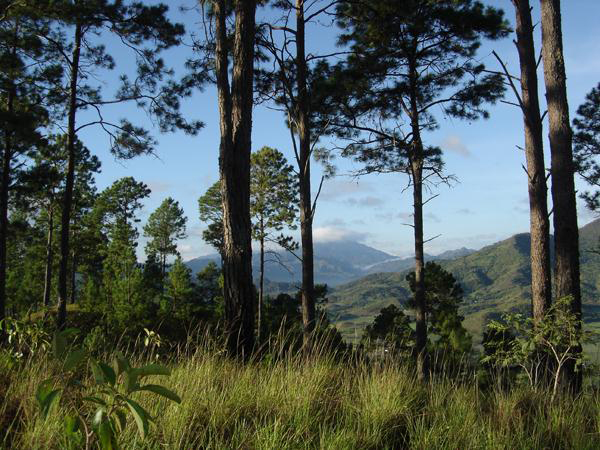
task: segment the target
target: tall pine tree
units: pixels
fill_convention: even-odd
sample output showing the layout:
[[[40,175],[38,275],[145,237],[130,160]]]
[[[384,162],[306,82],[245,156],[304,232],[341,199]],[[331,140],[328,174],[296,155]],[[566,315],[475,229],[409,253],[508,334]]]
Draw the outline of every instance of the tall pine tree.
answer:
[[[471,120],[488,116],[484,104],[496,101],[504,93],[500,75],[484,74],[484,65],[474,59],[482,38],[496,39],[507,35],[508,28],[501,11],[473,0],[406,0],[400,8],[394,1],[359,1],[341,3],[338,9],[339,24],[344,30],[339,41],[350,46],[351,54],[345,62],[330,70],[324,62],[319,68],[330,76],[313,100],[324,121],[337,129],[339,136],[351,139],[343,154],[364,163],[363,173],[401,172],[408,175],[412,187],[415,264],[416,343],[417,373],[422,380],[428,376],[425,269],[423,208],[427,201],[423,194],[424,185],[436,177],[442,181],[447,180],[443,174],[442,149],[425,144],[426,133],[438,128],[437,111],[443,115]]]

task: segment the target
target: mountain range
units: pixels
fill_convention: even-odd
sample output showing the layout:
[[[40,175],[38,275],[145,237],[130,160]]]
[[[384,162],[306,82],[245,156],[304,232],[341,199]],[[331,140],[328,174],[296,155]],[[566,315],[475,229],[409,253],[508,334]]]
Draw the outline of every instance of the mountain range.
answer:
[[[480,338],[485,323],[507,312],[519,312],[528,313],[530,309],[530,234],[523,233],[457,258],[438,261],[442,266],[453,274],[464,290],[464,300],[461,313],[465,316],[465,326],[475,337],[476,342]],[[399,305],[404,304],[411,294],[405,278],[410,269],[393,273],[375,273],[335,288],[329,297],[329,310],[331,318],[346,337],[352,339],[360,335],[363,329],[382,308],[392,303]],[[600,253],[595,252],[600,238],[600,219],[580,228],[580,250],[582,294],[584,319],[589,326],[600,329]]]
[[[315,279],[316,283],[326,284],[331,287],[338,286],[363,277],[369,274],[384,272],[399,272],[407,269],[414,265],[414,257],[401,258],[373,248],[355,241],[344,240],[338,241],[314,243],[315,257]],[[286,283],[292,285],[297,285],[301,279],[301,267],[300,260],[288,252],[268,252],[266,256],[265,269],[265,279],[269,280],[269,285]],[[212,261],[220,265],[220,257],[217,253],[196,258],[186,262],[187,266],[195,273],[201,270]],[[475,251],[466,248],[462,248],[435,255],[426,255],[427,260],[441,260],[452,259],[470,254]],[[254,278],[258,279],[259,256],[255,251],[253,258]]]
[[[370,323],[382,308],[392,303],[399,305],[404,304],[411,294],[405,278],[414,265],[414,257],[401,258],[353,241],[315,242],[315,278],[317,283],[326,283],[330,288],[329,300],[327,306],[330,317],[347,339],[351,340],[360,337],[365,326]],[[447,270],[453,274],[464,290],[464,301],[461,310],[466,328],[479,340],[485,323],[491,319],[498,318],[505,312],[530,312],[530,237],[528,233],[521,233],[476,251],[466,248],[449,251],[434,256],[426,255],[426,261],[436,260]],[[583,310],[586,322],[600,331],[600,253],[595,252],[594,248],[600,248],[600,218],[580,228],[580,251]],[[277,257],[267,256],[265,286],[267,293],[288,292],[296,291],[300,284],[301,265],[298,259],[289,253],[278,253]],[[191,260],[186,263],[195,273],[212,261],[220,263],[219,255],[210,255]],[[258,257],[255,253],[253,265],[257,279]]]

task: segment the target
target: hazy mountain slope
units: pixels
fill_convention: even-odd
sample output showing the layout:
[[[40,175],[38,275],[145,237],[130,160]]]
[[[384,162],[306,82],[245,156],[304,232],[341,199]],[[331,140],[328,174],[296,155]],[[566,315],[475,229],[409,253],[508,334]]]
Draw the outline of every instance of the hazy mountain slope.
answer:
[[[315,282],[320,283],[325,283],[329,285],[338,285],[360,277],[366,273],[365,268],[394,258],[394,256],[357,242],[349,241],[315,243]],[[291,283],[301,280],[301,265],[299,259],[287,252],[279,252],[275,255],[269,252],[266,256],[266,278],[273,282]],[[195,273],[202,269],[211,261],[220,263],[220,258],[217,254],[195,258],[185,263]],[[258,277],[259,257],[256,251],[253,256],[254,277]]]
[[[384,252],[354,241],[336,241],[315,243],[315,282],[335,286],[350,282],[371,273],[388,272],[398,272],[412,267],[414,263],[414,258],[399,258]],[[299,259],[287,252],[279,252],[275,254],[268,252],[266,256],[265,269],[266,269],[265,278],[275,283],[287,283],[298,284],[301,279],[301,265]],[[201,270],[210,262],[220,263],[220,257],[216,254],[192,259],[185,264],[195,273]],[[473,251],[464,248],[456,250],[448,251],[436,256],[428,256],[428,259],[450,259]],[[254,278],[258,278],[259,261],[257,251],[253,255]]]
[[[523,233],[484,248],[478,251],[450,261],[439,261],[441,265],[454,274],[463,287],[465,294],[465,301],[462,311],[465,316],[465,325],[478,338],[485,322],[508,311],[529,312],[530,280],[530,239],[529,234]],[[361,331],[364,326],[369,323],[382,307],[392,303],[400,304],[406,300],[410,294],[405,278],[408,270],[398,273],[385,273],[373,274],[347,284],[337,287],[331,295],[329,309],[335,321],[347,337],[352,337],[357,329]],[[600,219],[587,225],[580,230],[582,289],[585,319],[590,322],[600,321],[600,255],[589,251],[598,245],[600,234]]]
[[[386,272],[401,272],[409,269],[414,266],[414,257],[407,257],[405,258],[396,258],[372,265],[367,268],[366,272],[370,274]],[[431,255],[425,254],[425,258],[430,261],[439,260],[452,260],[477,252],[474,250],[463,247],[455,250],[449,250],[437,255]]]

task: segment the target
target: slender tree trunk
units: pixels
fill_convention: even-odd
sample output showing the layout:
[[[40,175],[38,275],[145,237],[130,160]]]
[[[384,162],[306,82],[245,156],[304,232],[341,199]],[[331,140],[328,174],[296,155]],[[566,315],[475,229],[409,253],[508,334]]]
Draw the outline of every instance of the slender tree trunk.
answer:
[[[415,286],[416,322],[416,340],[415,351],[417,359],[417,373],[420,380],[426,380],[429,373],[429,360],[426,347],[427,343],[427,323],[425,297],[425,285],[424,281],[425,273],[424,246],[423,206],[422,187],[423,180],[422,178],[423,164],[421,160],[415,160],[412,166],[414,230],[415,268]]]
[[[2,168],[0,186],[0,321],[6,317],[6,302],[7,250],[8,222],[8,202],[10,185],[12,153],[12,131],[9,124],[5,124],[4,139],[4,149],[2,157]],[[7,116],[11,117],[14,111],[14,89],[10,89],[7,96]],[[0,332],[0,344],[3,340],[3,334]]]
[[[566,79],[562,41],[560,0],[541,0],[542,52],[549,123],[549,139],[550,143],[553,210],[553,219],[555,238],[555,264],[554,268],[556,299],[570,296],[572,312],[581,320],[581,302],[579,256],[579,245],[572,147],[572,133],[570,124],[566,86]],[[565,365],[565,373],[571,384],[571,387],[577,391],[581,388],[582,374],[576,372],[574,363]],[[577,352],[582,352],[579,345]]]
[[[259,343],[261,338],[262,316],[263,305],[264,299],[264,277],[265,263],[264,240],[264,227],[261,220],[261,228],[260,251],[260,268],[259,291],[258,305],[257,324],[257,339]]]
[[[14,117],[16,94],[16,86],[12,82],[7,92],[6,101],[6,116],[10,119],[4,125],[4,149],[2,157],[2,168],[0,184],[0,322],[6,317],[6,307],[7,303],[6,290],[7,266],[8,213],[9,194],[11,178],[11,166],[14,148],[13,138],[15,123]],[[16,60],[18,41],[18,24],[15,24],[13,45],[11,50],[13,59]],[[5,334],[0,330],[0,344],[4,342]]]
[[[411,174],[413,186],[413,199],[415,262],[415,286],[416,326],[415,332],[416,336],[415,352],[417,361],[417,373],[419,380],[424,381],[429,377],[429,356],[427,352],[427,320],[425,294],[425,271],[424,248],[423,203],[423,177],[424,155],[423,145],[420,133],[421,129],[419,119],[417,90],[418,76],[415,63],[411,62],[409,79],[410,87],[410,112],[411,128],[413,135],[411,165]]]
[[[57,329],[64,329],[66,325],[66,316],[68,273],[70,251],[70,223],[73,195],[75,164],[75,150],[76,130],[77,88],[82,35],[82,27],[78,23],[75,28],[75,37],[71,63],[67,140],[68,159],[65,190],[63,204],[61,223],[60,260],[59,266],[58,289],[57,324]]]
[[[50,301],[52,284],[52,276],[53,254],[53,234],[54,222],[53,218],[54,214],[54,208],[50,207],[48,211],[48,229],[46,251],[46,261],[45,274],[44,293],[43,302],[45,307],[48,307],[50,305]]]
[[[309,122],[310,106],[307,88],[307,67],[305,51],[305,33],[304,0],[296,0],[296,47],[297,53],[296,57],[298,90],[297,95],[298,104],[297,127],[299,138],[299,180],[301,236],[302,250],[302,292],[303,343],[305,349],[310,349],[310,341],[315,325],[314,271],[313,222],[313,214],[311,192],[311,172],[310,167],[311,145],[310,127]]]
[[[71,304],[75,304],[76,303],[77,295],[77,285],[76,281],[77,269],[77,255],[75,251],[73,251],[72,256],[71,280]]]
[[[551,303],[551,275],[549,221],[547,201],[547,190],[544,159],[542,124],[539,105],[537,73],[537,64],[534,47],[531,13],[529,0],[513,0],[516,13],[517,48],[519,53],[521,76],[521,92],[525,137],[525,150],[527,165],[528,187],[530,211],[532,313],[535,322],[542,321]]]
[[[250,167],[253,91],[254,54],[256,1],[251,0],[235,1],[235,33],[233,55],[233,71],[231,91],[229,87],[226,18],[226,1],[218,0],[215,4],[216,30],[216,70],[221,128],[220,156],[219,160],[223,209],[224,242],[223,257],[224,292],[227,347],[230,353],[246,358],[251,355],[254,345],[254,294],[252,280],[252,263],[250,205]]]

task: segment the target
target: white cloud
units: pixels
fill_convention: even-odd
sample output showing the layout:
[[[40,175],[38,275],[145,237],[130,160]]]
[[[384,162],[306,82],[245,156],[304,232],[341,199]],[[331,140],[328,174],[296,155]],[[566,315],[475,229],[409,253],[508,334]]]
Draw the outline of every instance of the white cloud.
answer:
[[[365,233],[338,227],[328,226],[318,227],[313,230],[313,239],[317,242],[329,242],[344,241],[348,240],[353,241],[364,241],[367,237],[369,233]]]
[[[334,226],[343,227],[347,225],[346,221],[343,219],[339,218],[335,218],[325,222],[325,225],[330,226]]]
[[[372,187],[370,183],[358,180],[347,180],[335,179],[333,180],[329,180],[324,183],[320,197],[321,200],[330,201],[352,194],[368,192],[372,191]]]
[[[369,207],[376,207],[380,206],[384,204],[384,200],[381,198],[373,196],[367,196],[359,199],[353,198],[346,200],[346,203],[352,206]]]
[[[448,135],[441,143],[442,150],[448,150],[456,153],[462,155],[460,156],[468,157],[472,155],[470,151],[458,135]]]

